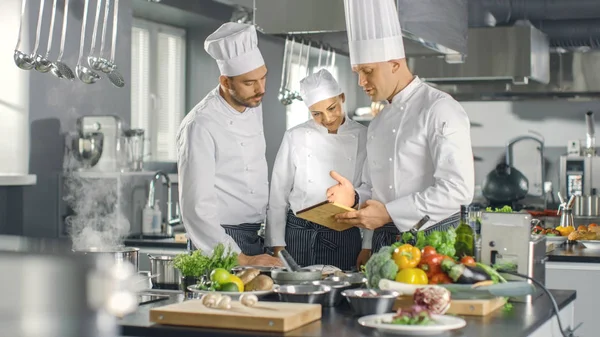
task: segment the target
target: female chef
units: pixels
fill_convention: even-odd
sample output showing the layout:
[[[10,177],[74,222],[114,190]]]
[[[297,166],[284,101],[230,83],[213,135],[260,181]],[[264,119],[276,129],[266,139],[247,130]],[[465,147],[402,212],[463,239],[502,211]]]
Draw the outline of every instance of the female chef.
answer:
[[[347,271],[367,261],[371,246],[370,235],[366,235],[364,251],[362,242],[360,229],[355,227],[342,231],[336,231],[295,216],[296,212],[325,200],[327,188],[336,182],[330,177],[330,171],[334,170],[348,177],[353,177],[355,183],[359,183],[366,154],[366,127],[346,117],[343,108],[345,96],[337,82],[327,70],[323,69],[303,79],[300,83],[300,91],[302,99],[311,112],[312,119],[289,130],[285,134],[275,161],[272,176],[266,227],[265,246],[270,247],[277,253],[285,247],[300,266],[323,265],[331,265]]]

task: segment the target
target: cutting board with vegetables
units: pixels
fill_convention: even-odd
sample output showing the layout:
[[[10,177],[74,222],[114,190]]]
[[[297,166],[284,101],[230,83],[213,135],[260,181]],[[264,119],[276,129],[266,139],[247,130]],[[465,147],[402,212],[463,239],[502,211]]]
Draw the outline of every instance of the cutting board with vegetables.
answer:
[[[504,306],[506,302],[506,298],[502,297],[496,297],[498,298],[485,299],[451,300],[450,307],[446,313],[447,314],[478,316],[485,316]],[[414,304],[413,296],[400,296],[396,301],[393,308],[395,311],[399,308],[407,308]]]
[[[233,329],[259,331],[286,332],[320,319],[321,315],[321,305],[317,304],[267,302],[259,301],[254,307],[247,307],[236,301],[232,302],[230,309],[224,309],[210,308],[203,305],[201,300],[191,300],[180,303],[150,309],[150,321],[160,324],[213,328]]]

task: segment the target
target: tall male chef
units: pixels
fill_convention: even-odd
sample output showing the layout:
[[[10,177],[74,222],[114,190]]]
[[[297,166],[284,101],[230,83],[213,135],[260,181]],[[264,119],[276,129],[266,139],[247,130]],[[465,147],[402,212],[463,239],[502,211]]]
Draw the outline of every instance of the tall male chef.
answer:
[[[257,34],[254,26],[240,23],[225,23],[205,40],[205,49],[216,61],[221,74],[218,85],[183,119],[177,137],[179,185],[181,214],[186,230],[194,245],[201,250],[210,251],[219,243],[229,244],[239,255],[239,263],[243,265],[280,265],[278,259],[264,253],[262,238],[257,235],[264,217],[268,200],[268,178],[261,102],[264,95],[267,69],[258,46]]]
[[[355,190],[350,181],[335,172],[330,173],[339,183],[328,190],[328,199],[351,206],[355,203],[355,192],[363,203],[365,192],[372,191],[372,200],[366,200],[357,211],[344,213],[337,216],[339,221],[353,224],[359,227],[374,230],[371,249],[376,252],[380,247],[394,243],[400,232],[407,231],[426,215],[430,216],[430,220],[423,229],[450,216],[459,211],[461,205],[471,203],[474,192],[474,167],[470,136],[470,125],[468,117],[461,105],[449,95],[424,83],[410,72],[406,63],[401,29],[394,0],[344,0],[351,63],[353,71],[358,74],[360,85],[373,102],[386,100],[389,104],[369,124],[367,139],[367,159],[363,173],[363,184]]]

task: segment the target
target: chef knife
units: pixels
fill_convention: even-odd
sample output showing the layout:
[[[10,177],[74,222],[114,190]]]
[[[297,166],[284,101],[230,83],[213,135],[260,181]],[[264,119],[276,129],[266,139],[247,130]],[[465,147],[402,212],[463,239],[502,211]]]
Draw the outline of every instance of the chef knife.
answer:
[[[408,232],[412,234],[413,238],[408,243],[412,245],[416,245],[416,239],[417,233],[430,219],[429,215],[425,215],[422,219],[417,222]]]

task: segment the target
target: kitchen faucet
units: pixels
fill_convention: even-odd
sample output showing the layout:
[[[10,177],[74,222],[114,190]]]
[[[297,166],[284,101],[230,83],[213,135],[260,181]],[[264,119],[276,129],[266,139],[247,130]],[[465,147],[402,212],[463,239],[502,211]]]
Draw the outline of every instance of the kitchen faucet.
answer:
[[[526,135],[520,136],[509,141],[507,145],[506,158],[506,163],[508,166],[512,166],[513,146],[517,142],[528,139],[533,140],[539,143],[539,151],[541,159],[541,173],[540,171],[542,181],[542,185],[544,185],[545,173],[544,150],[544,141],[536,137]],[[544,207],[547,208],[547,192],[545,186],[542,186],[542,193],[541,197],[544,201]]]
[[[167,221],[165,227],[164,233],[168,235],[172,235],[173,231],[172,227],[181,224],[181,219],[177,210],[176,211],[176,218],[173,217],[172,212],[172,185],[170,180],[167,174],[161,171],[157,171],[154,175],[150,183],[147,203],[148,207],[154,207],[155,201],[155,184],[161,177],[164,178],[164,183],[167,187]]]

